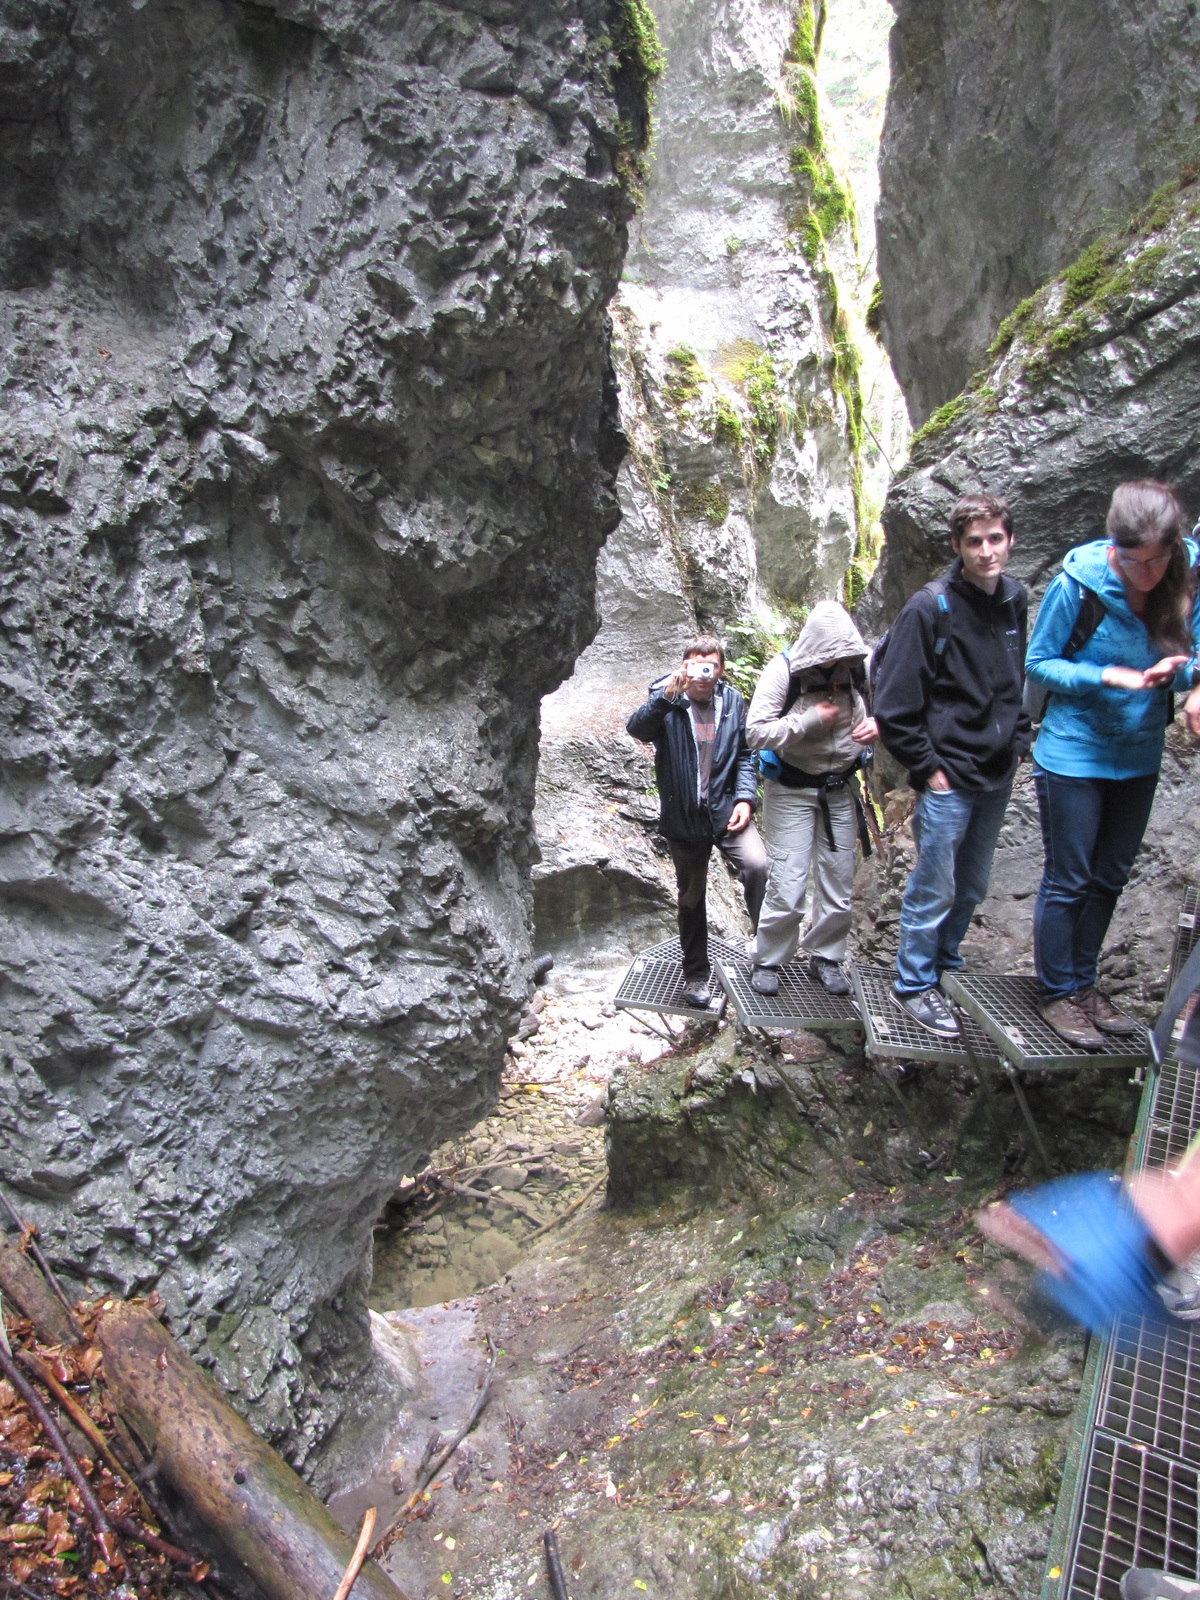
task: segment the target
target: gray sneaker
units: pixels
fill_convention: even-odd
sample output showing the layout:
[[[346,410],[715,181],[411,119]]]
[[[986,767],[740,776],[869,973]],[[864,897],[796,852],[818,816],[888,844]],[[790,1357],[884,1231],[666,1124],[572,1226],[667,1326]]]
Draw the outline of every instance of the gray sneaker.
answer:
[[[1120,1581],[1120,1593],[1123,1600],[1188,1600],[1200,1594],[1200,1583],[1184,1577],[1144,1568],[1131,1568],[1124,1573]]]
[[[894,1003],[903,1009],[922,1026],[941,1037],[956,1038],[959,1034],[959,1026],[944,997],[938,988],[934,987],[912,995],[902,995],[893,990],[891,997]]]

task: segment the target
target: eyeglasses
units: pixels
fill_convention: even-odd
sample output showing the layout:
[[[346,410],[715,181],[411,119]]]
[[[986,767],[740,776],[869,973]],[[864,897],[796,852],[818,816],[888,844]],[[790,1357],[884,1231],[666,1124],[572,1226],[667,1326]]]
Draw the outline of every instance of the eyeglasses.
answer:
[[[1117,562],[1123,570],[1133,573],[1140,571],[1147,571],[1164,567],[1170,562],[1173,552],[1169,551],[1161,555],[1143,559],[1139,559],[1126,554],[1118,548],[1114,546]]]

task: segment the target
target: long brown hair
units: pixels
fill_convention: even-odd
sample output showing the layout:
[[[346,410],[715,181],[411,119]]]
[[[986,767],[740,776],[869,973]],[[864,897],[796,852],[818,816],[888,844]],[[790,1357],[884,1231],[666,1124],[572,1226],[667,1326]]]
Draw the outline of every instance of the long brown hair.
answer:
[[[1143,621],[1150,639],[1174,653],[1193,654],[1192,610],[1194,597],[1194,577],[1185,540],[1186,520],[1182,505],[1173,490],[1162,482],[1147,479],[1125,482],[1116,487],[1107,516],[1107,532],[1114,545],[1126,550],[1161,542],[1170,552],[1170,561],[1162,578],[1147,594]]]

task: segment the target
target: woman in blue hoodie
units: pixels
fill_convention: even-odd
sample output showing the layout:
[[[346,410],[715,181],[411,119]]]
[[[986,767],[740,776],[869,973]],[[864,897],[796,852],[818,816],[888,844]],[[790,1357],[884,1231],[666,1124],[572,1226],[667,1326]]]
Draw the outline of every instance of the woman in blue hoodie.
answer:
[[[1103,1034],[1130,1034],[1136,1027],[1096,988],[1098,957],[1121,891],[1128,878],[1149,819],[1175,693],[1189,690],[1195,661],[1198,608],[1193,564],[1197,547],[1184,536],[1184,510],[1170,487],[1147,479],[1118,485],[1107,516],[1108,537],[1071,549],[1042,601],[1026,656],[1026,677],[1050,694],[1032,754],[1046,861],[1034,911],[1034,950],[1044,1018],[1062,1038],[1089,1050],[1103,1047]],[[1068,648],[1089,589],[1104,608],[1097,627],[1074,652]],[[1197,716],[1194,696],[1187,707],[1191,724]]]

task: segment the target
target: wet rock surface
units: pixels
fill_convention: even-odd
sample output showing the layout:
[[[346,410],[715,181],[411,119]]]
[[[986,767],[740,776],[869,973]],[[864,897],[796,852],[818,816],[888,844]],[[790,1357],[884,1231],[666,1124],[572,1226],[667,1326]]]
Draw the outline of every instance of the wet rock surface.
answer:
[[[446,1133],[473,1125],[495,1099],[503,1045],[528,995],[529,840],[539,698],[560,680],[593,630],[594,556],[616,519],[617,421],[604,311],[618,277],[630,204],[616,170],[644,118],[600,4],[471,7],[205,4],[26,6],[4,31],[0,294],[0,559],[3,569],[0,902],[4,932],[3,1167],[58,1266],[83,1284],[159,1289],[184,1340],[288,1459],[314,1471],[314,1448],[388,1412],[397,1385],[365,1376],[370,1228],[385,1197]]]
[[[624,1204],[584,1212],[532,1246],[504,1283],[440,1307],[387,1313],[422,1359],[422,1386],[403,1412],[404,1430],[389,1473],[336,1503],[348,1525],[368,1502],[403,1508],[431,1432],[450,1437],[470,1411],[485,1364],[485,1331],[501,1351],[484,1417],[408,1520],[386,1563],[412,1593],[459,1592],[489,1600],[545,1584],[540,1531],[554,1523],[574,1596],[608,1596],[620,1590],[715,1600],[717,1596],[1035,1595],[1039,1589],[1083,1352],[1081,1338],[1049,1322],[1016,1268],[976,1235],[970,1218],[980,1200],[1027,1176],[1027,1153],[998,1085],[993,1104],[965,1069],[911,1067],[898,1085],[908,1116],[849,1040],[842,1050],[803,1034],[783,1038],[774,1054],[725,1031],[643,1066],[622,1067],[608,1090],[608,1138],[614,1176],[628,1174]],[[1056,1162],[1066,1167],[1120,1163],[1136,1109],[1137,1089],[1103,1074],[1031,1086],[1031,1098]],[[661,1171],[685,1122],[691,1149],[709,1153],[664,1184]],[[512,1096],[516,1125],[536,1096]],[[812,1097],[805,1102],[780,1083],[784,1075]]]
[[[1115,0],[1094,0],[1049,6],[1014,0],[988,6],[955,4],[953,0],[899,0],[891,41],[891,81],[880,155],[880,201],[877,222],[885,339],[915,426],[962,389],[983,357],[1000,321],[1021,299],[1069,264],[1094,237],[1137,208],[1194,153],[1200,20],[1192,7],[1165,0],[1132,9]]]
[[[1200,508],[1200,401],[1190,377],[1200,331],[1200,191],[1186,174],[1128,228],[1113,233],[1035,296],[1006,324],[988,368],[915,442],[910,463],[893,482],[882,516],[887,538],[882,559],[858,615],[877,635],[917,587],[949,564],[948,517],[956,495],[986,488],[1005,494],[1014,512],[1015,544],[1009,570],[1028,585],[1036,602],[1069,547],[1102,536],[1105,512],[1115,483],[1130,477],[1155,476],[1175,483],[1187,508]],[[1197,800],[1197,746],[1180,721],[1170,730],[1154,810],[1131,880],[1118,905],[1101,968],[1117,992],[1148,1002],[1161,993],[1182,888],[1196,878],[1192,820]],[[1020,771],[983,913],[1004,936],[1009,970],[1029,970],[1032,905],[1041,875],[1042,846],[1030,774]],[[898,874],[886,915],[898,914],[903,878]]]

